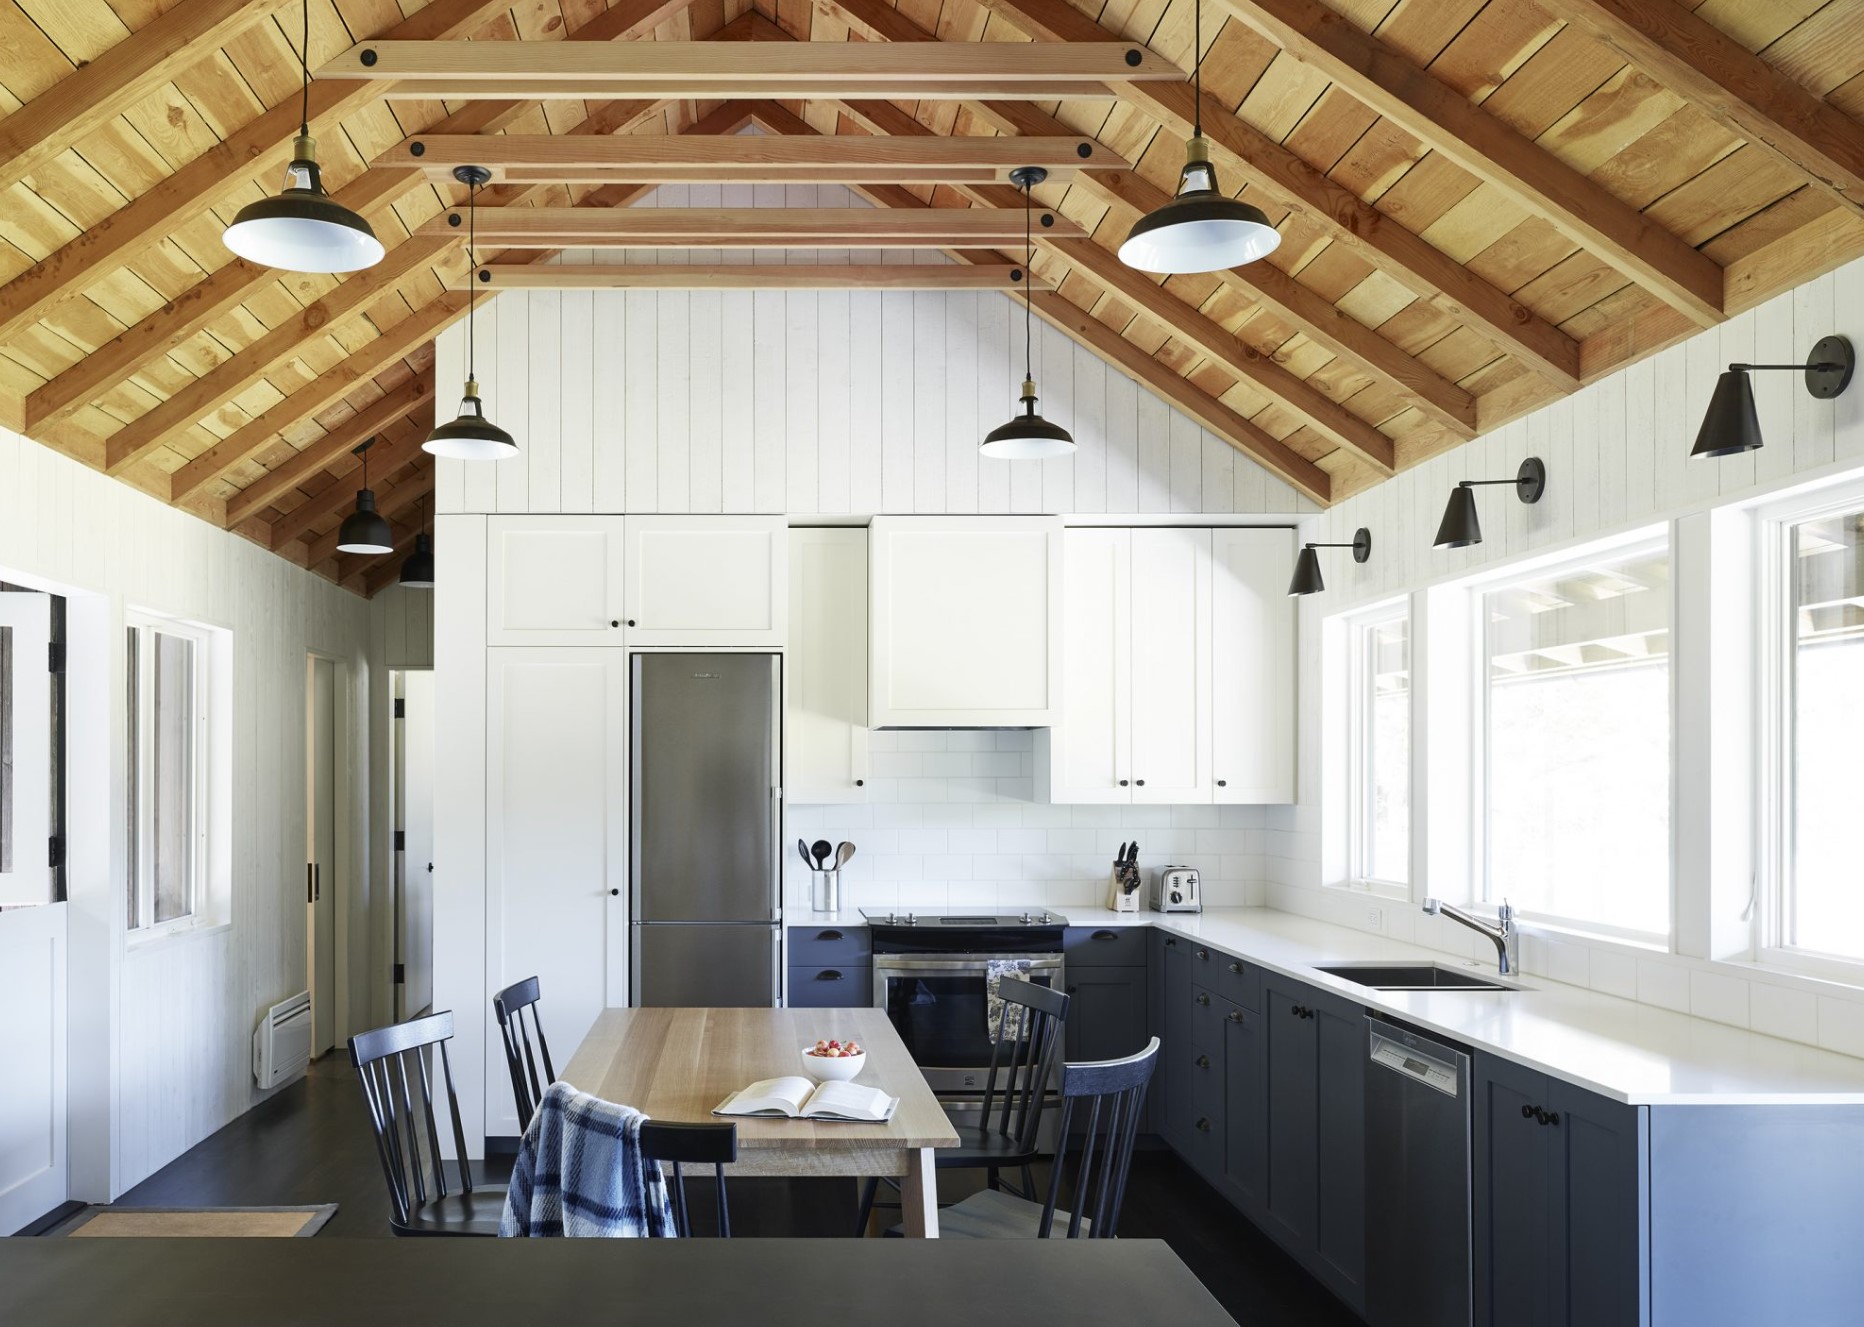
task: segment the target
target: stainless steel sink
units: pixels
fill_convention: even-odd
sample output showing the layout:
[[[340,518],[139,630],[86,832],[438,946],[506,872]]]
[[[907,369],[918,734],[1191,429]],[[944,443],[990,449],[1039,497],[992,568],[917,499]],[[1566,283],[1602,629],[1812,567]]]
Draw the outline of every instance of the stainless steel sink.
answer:
[[[1371,988],[1390,991],[1430,990],[1513,991],[1521,988],[1476,971],[1437,964],[1389,964],[1365,962],[1318,965],[1319,971]]]

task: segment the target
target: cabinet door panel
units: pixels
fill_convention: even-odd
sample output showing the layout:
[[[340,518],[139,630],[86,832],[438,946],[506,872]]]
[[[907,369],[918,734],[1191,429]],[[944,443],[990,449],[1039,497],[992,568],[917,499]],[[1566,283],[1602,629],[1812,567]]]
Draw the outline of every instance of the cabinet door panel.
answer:
[[[626,518],[628,561],[625,602],[629,645],[716,648],[784,645],[787,630],[788,534],[785,518],[773,516],[636,516]]]
[[[1474,1062],[1474,1286],[1476,1327],[1541,1327],[1556,1321],[1552,1316],[1554,1244],[1551,1184],[1554,1131],[1523,1111],[1546,1106],[1547,1077],[1502,1059],[1478,1054]]]
[[[620,646],[623,642],[623,517],[495,516],[488,520],[487,579],[487,644],[495,646],[560,645]]]
[[[1218,803],[1282,804],[1294,801],[1295,601],[1286,595],[1295,553],[1295,535],[1288,529],[1215,529],[1212,544],[1212,652],[1217,673],[1212,693],[1212,797]]]
[[[1050,800],[1057,803],[1114,803],[1132,801],[1129,773],[1130,673],[1131,633],[1129,619],[1131,530],[1076,528],[1064,532],[1065,577],[1063,703],[1059,721],[1050,732]]]
[[[1551,1184],[1557,1248],[1565,1255],[1555,1265],[1554,1321],[1596,1327],[1634,1327],[1647,1321],[1641,1262],[1648,1209],[1645,1109],[1610,1101],[1558,1080],[1549,1080],[1545,1106],[1559,1113],[1559,1123],[1544,1130],[1553,1140],[1555,1173]]]
[[[1231,1194],[1251,1216],[1259,1214],[1265,1202],[1267,1165],[1267,1107],[1261,1014],[1231,1004],[1224,1011],[1225,1137],[1224,1179]]]
[[[1210,800],[1211,627],[1210,623],[1211,531],[1207,529],[1138,529],[1131,531],[1131,764],[1134,802],[1179,804]]]
[[[1318,1210],[1318,1039],[1314,1020],[1301,1015],[1309,992],[1305,986],[1273,982],[1264,984],[1264,1030],[1266,1034],[1268,1186],[1266,1212],[1282,1241],[1301,1251],[1313,1248]]]
[[[786,655],[786,799],[796,805],[862,802],[866,798],[868,738],[868,533],[863,529],[813,528],[791,531],[788,651]]]

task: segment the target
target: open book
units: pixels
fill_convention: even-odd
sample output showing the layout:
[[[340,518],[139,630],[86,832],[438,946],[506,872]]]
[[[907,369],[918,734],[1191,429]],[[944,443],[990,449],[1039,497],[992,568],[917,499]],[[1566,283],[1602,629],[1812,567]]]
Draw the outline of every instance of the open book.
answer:
[[[873,1122],[889,1121],[900,1101],[878,1090],[850,1082],[829,1081],[816,1084],[801,1075],[758,1081],[728,1098],[712,1111],[716,1115],[735,1116],[772,1115],[792,1118]]]

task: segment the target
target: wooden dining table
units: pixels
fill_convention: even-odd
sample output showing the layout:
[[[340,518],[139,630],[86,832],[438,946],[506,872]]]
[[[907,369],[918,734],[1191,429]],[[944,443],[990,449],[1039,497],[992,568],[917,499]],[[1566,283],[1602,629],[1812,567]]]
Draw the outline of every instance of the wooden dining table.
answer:
[[[896,1177],[901,1184],[904,1232],[910,1236],[937,1237],[938,1217],[934,1149],[959,1145],[948,1117],[882,1009],[618,1008],[602,1012],[559,1076],[575,1088],[667,1121],[710,1121],[713,1110],[734,1092],[763,1079],[804,1075],[802,1049],[821,1039],[853,1040],[866,1050],[867,1059],[855,1082],[900,1098],[892,1119],[880,1124],[737,1116],[738,1157],[728,1175],[795,1177]]]

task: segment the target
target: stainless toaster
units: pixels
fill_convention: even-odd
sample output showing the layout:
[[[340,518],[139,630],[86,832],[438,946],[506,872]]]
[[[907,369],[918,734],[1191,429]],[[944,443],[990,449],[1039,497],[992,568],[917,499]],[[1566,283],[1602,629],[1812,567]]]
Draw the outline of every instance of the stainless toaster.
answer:
[[[1192,867],[1167,865],[1160,868],[1152,879],[1149,897],[1150,910],[1161,912],[1201,912],[1201,890],[1198,870]]]

